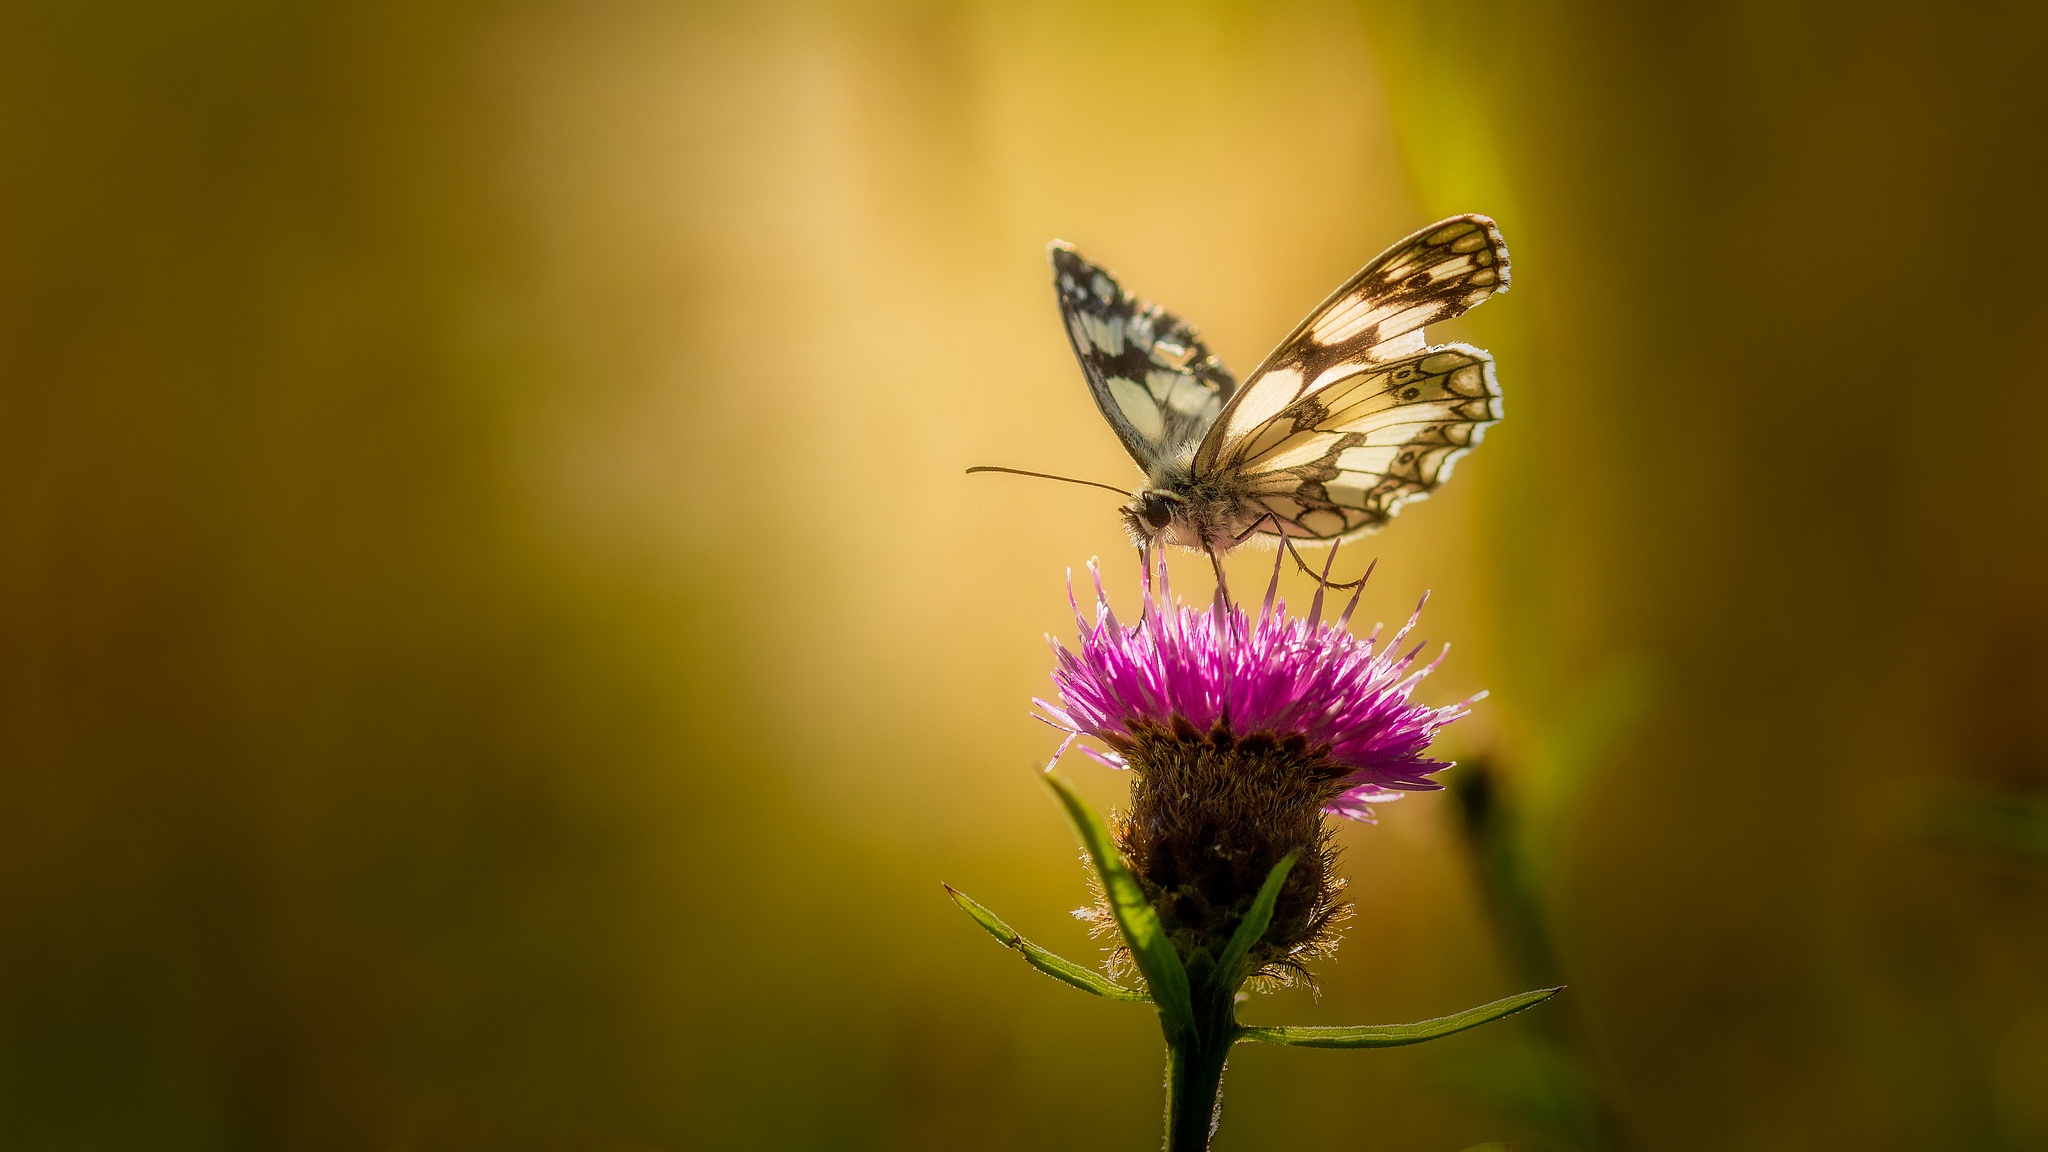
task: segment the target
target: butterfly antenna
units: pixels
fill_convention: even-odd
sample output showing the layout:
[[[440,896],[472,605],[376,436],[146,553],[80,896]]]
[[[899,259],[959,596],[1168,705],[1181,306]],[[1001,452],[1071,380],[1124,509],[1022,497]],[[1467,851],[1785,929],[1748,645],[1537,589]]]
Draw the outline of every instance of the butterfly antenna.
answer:
[[[981,472],[1003,473],[1054,480],[1105,489],[1130,498],[1133,494],[1128,491],[1103,483],[1038,472],[999,466],[971,466],[964,471],[969,474]]]

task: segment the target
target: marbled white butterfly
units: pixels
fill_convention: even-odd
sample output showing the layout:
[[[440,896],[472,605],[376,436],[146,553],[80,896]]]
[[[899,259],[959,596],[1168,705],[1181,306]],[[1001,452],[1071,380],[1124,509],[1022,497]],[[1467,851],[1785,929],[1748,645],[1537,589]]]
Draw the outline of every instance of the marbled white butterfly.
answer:
[[[1456,316],[1509,287],[1509,252],[1490,218],[1467,214],[1440,221],[1390,247],[1325,300],[1264,360],[1242,387],[1183,320],[1123,290],[1109,274],[1057,240],[1049,249],[1062,316],[1091,393],[1147,481],[1121,512],[1131,537],[1141,548],[1167,542],[1219,555],[1258,532],[1291,539],[1340,540],[1378,529],[1405,503],[1425,498],[1450,476],[1454,465],[1502,416],[1502,399],[1489,353],[1464,344],[1426,345],[1423,326]]]

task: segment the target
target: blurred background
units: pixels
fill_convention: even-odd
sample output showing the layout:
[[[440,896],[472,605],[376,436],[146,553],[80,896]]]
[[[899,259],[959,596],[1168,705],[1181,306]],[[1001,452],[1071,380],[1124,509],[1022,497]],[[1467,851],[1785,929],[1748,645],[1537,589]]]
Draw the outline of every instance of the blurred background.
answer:
[[[1125,1149],[1157,1146],[1162,1050],[1149,1012],[1084,998],[1023,968],[943,898],[947,880],[1067,955],[1100,956],[1068,911],[1088,900],[1074,842],[1033,773],[1055,741],[1026,715],[1051,666],[1041,635],[1070,629],[1062,572],[1097,554],[1127,603],[1136,573],[1106,493],[961,469],[993,462],[1127,484],[1136,475],[1090,402],[1056,319],[1043,245],[1061,236],[1196,324],[1240,374],[1347,274],[1399,236],[1454,211],[1494,214],[1515,256],[1514,292],[1432,335],[1496,353],[1509,416],[1443,491],[1338,565],[1381,559],[1361,615],[1396,619],[1434,588],[1422,635],[1456,645],[1423,699],[1493,693],[1449,738],[1452,791],[1411,797],[1343,836],[1360,913],[1321,987],[1248,1005],[1254,1022],[1386,1024],[1439,1015],[1557,978],[1572,989],[1545,1009],[1434,1046],[1353,1054],[1248,1047],[1233,1061],[1219,1148],[2048,1149],[2048,391],[2048,244],[2036,219],[2048,170],[2048,11],[2035,4],[1269,3],[460,3],[18,0],[0,7],[0,1146],[24,1149]],[[1104,807],[1123,782],[1078,759],[1068,771]]]

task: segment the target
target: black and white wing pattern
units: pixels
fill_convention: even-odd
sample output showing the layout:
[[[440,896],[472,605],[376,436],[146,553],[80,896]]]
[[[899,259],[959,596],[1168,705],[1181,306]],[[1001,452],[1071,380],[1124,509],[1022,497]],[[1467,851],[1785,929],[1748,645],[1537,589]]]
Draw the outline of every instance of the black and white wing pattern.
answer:
[[[1290,405],[1371,367],[1425,351],[1424,325],[1453,318],[1509,286],[1509,258],[1504,242],[1490,218],[1469,214],[1440,221],[1387,249],[1316,308],[1267,358],[1232,399],[1196,458],[1198,474],[1226,467],[1264,427]]]
[[[1388,249],[1311,313],[1236,393],[1200,446],[1193,465],[1196,476],[1235,473],[1238,485],[1276,514],[1288,536],[1328,539],[1376,529],[1405,503],[1424,498],[1449,477],[1456,463],[1502,416],[1501,395],[1489,354],[1468,345],[1426,346],[1423,325],[1454,317],[1509,286],[1508,252],[1490,218],[1473,215],[1442,220]]]
[[[1231,465],[1243,474],[1245,492],[1277,515],[1286,535],[1319,539],[1338,538],[1379,528],[1405,503],[1425,498],[1450,477],[1456,464],[1502,416],[1501,396],[1490,355],[1469,345],[1451,344],[1360,370],[1310,396],[1292,402],[1241,446]]]
[[[1184,470],[1235,390],[1235,379],[1199,338],[1195,329],[1174,315],[1124,291],[1107,272],[1083,258],[1064,242],[1054,241],[1049,252],[1064,325],[1097,404],[1135,461],[1150,476],[1158,463],[1177,461]]]

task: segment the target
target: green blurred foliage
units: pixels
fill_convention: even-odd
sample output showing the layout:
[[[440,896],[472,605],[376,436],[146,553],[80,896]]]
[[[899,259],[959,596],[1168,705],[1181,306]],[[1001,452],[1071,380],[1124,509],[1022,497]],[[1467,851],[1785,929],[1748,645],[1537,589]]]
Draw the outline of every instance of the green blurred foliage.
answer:
[[[1447,211],[1494,213],[1516,254],[1515,291],[1446,330],[1498,354],[1509,416],[1444,493],[1380,536],[1367,614],[1393,618],[1434,586],[1426,634],[1458,643],[1428,699],[1493,689],[1452,750],[1486,758],[1518,815],[1506,861],[1569,993],[1537,1012],[1426,1048],[1350,1053],[1247,1049],[1232,1064],[1221,1147],[1540,1148],[1593,1099],[1629,1148],[2048,1148],[2048,879],[2038,852],[2048,775],[2048,476],[2032,437],[2048,420],[2043,234],[2031,223],[2048,168],[2048,20],[2039,4],[1425,4],[591,3],[21,3],[0,6],[0,1144],[10,1148],[1133,1148],[1156,1140],[1161,1055],[1154,1021],[1027,973],[952,909],[937,882],[958,882],[1061,955],[1094,954],[1067,910],[1087,900],[1073,843],[1029,770],[1052,743],[1023,716],[1065,615],[1059,569],[1101,552],[1114,590],[1135,582],[1102,494],[958,473],[983,461],[1127,479],[1058,334],[1040,253],[1058,234],[1198,323],[1239,370],[1382,244]],[[1257,1015],[1306,1023],[1421,1020],[1515,991],[1526,958],[1447,797],[1414,796],[1345,838],[1360,916],[1318,999],[1287,993]],[[1102,807],[1120,782],[1077,762],[1074,779]]]

